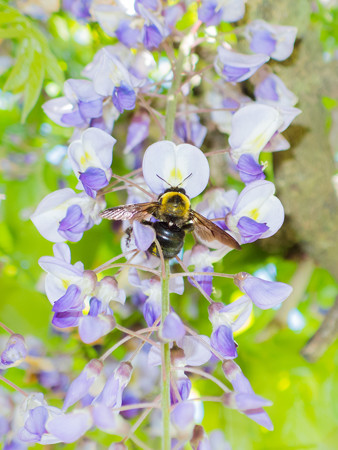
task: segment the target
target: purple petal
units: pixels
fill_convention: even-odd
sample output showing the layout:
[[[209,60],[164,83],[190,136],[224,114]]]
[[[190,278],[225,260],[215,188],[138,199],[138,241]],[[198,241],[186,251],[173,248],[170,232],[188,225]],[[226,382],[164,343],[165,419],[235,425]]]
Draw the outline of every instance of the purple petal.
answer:
[[[265,179],[265,175],[263,172],[263,166],[259,164],[251,154],[242,154],[239,159],[237,165],[237,169],[239,172],[241,180],[246,184],[256,180]]]
[[[152,301],[149,297],[148,300],[144,303],[143,310],[143,314],[147,324],[150,328],[153,325],[156,320],[161,314],[161,306],[158,302]]]
[[[94,403],[92,411],[94,424],[101,430],[113,434],[116,430],[116,412],[113,412],[112,409],[101,403]]]
[[[26,346],[25,340],[22,335],[18,334],[12,334],[9,338],[6,344],[5,348],[1,354],[0,359],[0,369],[5,370],[5,369],[14,365],[17,365],[24,360],[28,353],[27,344]]]
[[[218,55],[215,60],[214,64],[216,72],[228,82],[241,82],[251,77],[263,64],[269,60],[269,56],[261,54],[249,55],[239,53],[229,50],[222,46],[218,46]]]
[[[241,235],[243,243],[250,243],[255,241],[261,237],[269,228],[265,223],[259,223],[249,217],[243,216],[238,220],[237,227]]]
[[[171,311],[165,319],[163,325],[162,333],[162,337],[165,339],[172,340],[176,340],[174,341],[181,339],[185,334],[185,330],[183,322],[177,314]]]
[[[267,30],[257,30],[253,35],[250,45],[250,49],[255,53],[262,53],[267,55],[271,55],[274,51],[276,47],[276,41]]]
[[[118,28],[116,29],[115,34],[117,38],[121,43],[130,48],[135,48],[137,45],[140,35],[140,30],[137,29],[130,26],[130,21],[125,20],[127,21],[121,21]]]
[[[225,376],[229,380],[233,387],[236,392],[245,393],[253,393],[253,390],[249,381],[244,375],[241,369],[233,360],[228,360],[223,362],[222,366]]]
[[[174,379],[172,383],[176,383],[176,386],[181,398],[183,401],[188,399],[191,390],[192,384],[189,378],[187,377],[183,377],[185,378],[180,378],[175,381]],[[176,390],[171,387],[171,392],[170,390],[171,399],[171,403],[172,405],[177,403],[181,400],[176,396]]]
[[[222,69],[222,73],[228,82],[235,82],[244,76],[249,72],[249,69],[247,68],[230,66],[225,64]]]
[[[128,128],[127,139],[127,144],[125,148],[125,152],[128,153],[140,144],[148,137],[149,133],[150,118],[148,114],[144,113],[136,113],[133,117],[131,122]]]
[[[83,118],[88,120],[94,118],[98,118],[102,116],[102,106],[103,102],[101,97],[100,99],[93,100],[88,102],[80,101],[79,101],[78,105],[80,113],[81,114]]]
[[[107,334],[115,327],[116,323],[114,317],[110,315],[103,315],[101,314],[96,317],[88,315],[83,317],[82,318],[79,323],[79,334],[83,342],[87,344],[92,343],[96,341],[103,336]]]
[[[126,85],[122,84],[118,87],[115,87],[112,95],[112,99],[113,103],[117,110],[121,113],[125,110],[133,110],[135,107],[136,98],[136,94],[134,90]]]
[[[195,275],[194,278],[200,285],[208,295],[211,295],[213,287],[212,285],[213,281],[213,276],[209,275],[204,275],[206,276],[200,275]],[[203,267],[202,270],[204,272],[214,272],[214,268],[211,266],[207,267]],[[188,276],[188,280],[194,287],[195,285],[191,278],[189,277]]]
[[[71,443],[76,441],[82,436],[91,428],[92,424],[92,419],[90,413],[86,410],[78,410],[71,413],[57,416],[51,420],[47,424],[47,428],[48,432],[52,434],[63,442],[67,443]]]
[[[291,286],[287,284],[280,282],[267,281],[253,276],[248,276],[241,284],[241,290],[247,294],[251,299],[255,305],[262,309],[268,309],[274,307],[278,305],[289,297],[293,290]]]
[[[155,25],[145,25],[144,28],[143,44],[148,50],[152,50],[158,48],[158,47],[161,43],[163,39],[163,36]]]
[[[81,311],[71,310],[70,311],[62,312],[55,313],[52,320],[52,324],[57,327],[60,328],[66,328],[76,326],[78,325],[80,317],[83,315]]]
[[[233,333],[231,327],[225,325],[221,325],[212,333],[211,338],[211,343],[212,347],[220,353],[224,358],[228,359],[232,359],[237,357],[236,343],[233,338]]]
[[[258,408],[256,409],[243,411],[249,418],[257,423],[270,431],[272,431],[274,428],[272,423],[271,420],[266,412],[262,408]]]
[[[75,379],[73,381],[68,389],[64,402],[63,409],[64,411],[74,404],[88,393],[91,386],[100,374],[103,368],[103,363],[96,359],[93,359],[87,364],[79,376]]]
[[[175,408],[170,415],[172,423],[177,426],[181,430],[185,428],[191,424],[194,420],[195,408],[193,404],[193,402],[180,402]]]
[[[85,127],[89,124],[88,123],[87,119],[83,118],[83,117],[80,112],[79,109],[75,109],[75,110],[69,113],[64,113],[61,117],[61,123],[67,126],[72,126],[82,128],[80,127]]]
[[[45,433],[45,425],[48,417],[48,413],[46,408],[42,406],[39,406],[29,411],[29,416],[24,426],[25,427],[27,431],[40,437]]]
[[[80,297],[81,291],[79,287],[73,284],[68,287],[66,292],[60,299],[55,302],[53,306],[52,311],[57,312],[65,312],[71,309],[77,308],[78,310],[82,305],[82,300],[80,304],[78,301]]]
[[[83,237],[83,232],[87,230],[89,226],[88,222],[85,218],[79,205],[71,205],[67,210],[66,216],[60,221],[58,229],[59,234],[63,237],[73,242],[77,242]]]
[[[221,8],[217,8],[217,1],[204,1],[198,11],[198,18],[208,26],[217,25],[219,24],[222,19],[222,10]]]
[[[138,221],[134,221],[133,224],[133,230],[135,241],[136,246],[139,250],[144,251],[148,250],[151,245],[154,241],[156,237],[156,234],[154,229],[150,226],[142,224]]]
[[[99,168],[89,167],[85,172],[80,174],[79,179],[83,186],[86,193],[93,198],[97,197],[96,196],[96,191],[108,185],[109,181],[107,179],[105,172]]]

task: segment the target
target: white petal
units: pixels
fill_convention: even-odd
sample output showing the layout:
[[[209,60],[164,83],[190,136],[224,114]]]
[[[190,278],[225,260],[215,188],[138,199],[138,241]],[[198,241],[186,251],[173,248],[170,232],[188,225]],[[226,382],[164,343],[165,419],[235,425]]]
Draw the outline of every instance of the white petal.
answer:
[[[187,195],[192,198],[196,196],[204,190],[208,182],[210,169],[208,162],[202,151],[193,145],[187,144],[181,144],[177,146],[172,141],[161,141],[151,145],[146,151],[143,160],[143,174],[146,182],[150,189],[157,194],[161,194],[171,186],[175,187],[179,186],[185,189]]]

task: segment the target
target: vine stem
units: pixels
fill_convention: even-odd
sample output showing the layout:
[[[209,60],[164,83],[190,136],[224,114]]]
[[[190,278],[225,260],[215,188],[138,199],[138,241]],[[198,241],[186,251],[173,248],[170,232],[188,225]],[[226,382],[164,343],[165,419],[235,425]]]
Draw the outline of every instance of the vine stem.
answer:
[[[189,54],[194,38],[193,34],[196,32],[195,26],[191,31],[182,41],[180,45],[175,67],[173,68],[174,76],[172,84],[168,92],[166,108],[165,123],[165,139],[171,141],[174,139],[174,125],[177,108],[178,93],[181,87],[184,62],[187,55]],[[161,344],[162,362],[162,384],[161,388],[162,410],[162,450],[171,450],[170,424],[170,382],[171,372],[170,349],[170,344],[164,342]],[[169,260],[165,258],[164,263],[165,273],[162,277],[162,301],[161,328],[163,328],[163,324],[170,310],[169,286],[170,276],[170,271]],[[160,259],[163,260],[163,254]]]
[[[162,443],[162,450],[170,450],[171,446],[170,429],[170,374],[171,370],[170,357],[170,343],[162,343],[162,385],[161,389],[162,407],[162,424],[163,428]],[[169,259],[164,259],[165,275],[162,279],[162,301],[161,328],[163,328],[163,324],[166,317],[168,316],[170,308],[169,286],[170,276],[170,270]]]

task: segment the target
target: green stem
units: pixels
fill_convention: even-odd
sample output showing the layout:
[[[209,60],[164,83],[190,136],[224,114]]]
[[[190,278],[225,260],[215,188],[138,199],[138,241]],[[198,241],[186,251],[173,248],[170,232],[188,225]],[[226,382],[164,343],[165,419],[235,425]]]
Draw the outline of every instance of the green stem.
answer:
[[[170,450],[171,446],[170,429],[170,357],[170,343],[163,343],[162,346],[163,363],[162,368],[162,422],[163,426],[162,445],[162,450]],[[165,277],[162,278],[162,302],[161,329],[165,319],[169,313],[170,307],[169,287],[170,271],[169,259],[165,259]]]
[[[166,136],[165,136],[167,140],[172,140],[174,133],[174,123],[176,114],[178,94],[178,91],[181,84],[183,67],[184,62],[185,58],[185,54],[180,45],[180,47],[178,56],[174,70],[174,79],[171,87],[168,92],[166,110],[166,121],[165,128]]]
[[[174,125],[177,107],[177,99],[179,90],[181,85],[184,60],[189,51],[188,36],[181,42],[178,55],[175,66],[173,69],[174,77],[171,87],[168,92],[166,110],[165,138],[170,141],[173,140],[174,132]],[[162,450],[171,450],[170,425],[170,373],[171,369],[170,352],[170,343],[162,343],[162,388],[161,392],[162,404],[162,424],[163,428],[162,443]],[[170,272],[169,259],[164,259],[165,269],[165,275],[162,279],[162,303],[161,328],[169,312],[170,308],[169,288]]]

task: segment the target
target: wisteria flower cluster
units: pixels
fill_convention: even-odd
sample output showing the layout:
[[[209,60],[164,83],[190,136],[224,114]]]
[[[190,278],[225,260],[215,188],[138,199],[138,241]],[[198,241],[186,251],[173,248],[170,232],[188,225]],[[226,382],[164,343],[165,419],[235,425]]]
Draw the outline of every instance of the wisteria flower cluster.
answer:
[[[45,113],[56,124],[74,129],[68,148],[68,159],[75,175],[76,191],[68,187],[54,191],[41,200],[31,218],[39,233],[53,244],[54,256],[41,256],[39,264],[45,273],[45,293],[51,304],[52,325],[58,332],[71,333],[85,344],[103,343],[113,330],[119,330],[125,337],[110,346],[100,357],[89,360],[78,376],[70,378],[56,366],[47,368],[40,349],[34,360],[40,384],[57,392],[63,399],[63,406],[52,406],[42,392],[26,392],[18,388],[24,399],[0,418],[6,433],[5,449],[27,448],[29,444],[78,443],[78,448],[84,448],[84,437],[89,430],[98,429],[113,436],[110,450],[127,448],[128,439],[145,448],[134,432],[147,420],[154,442],[161,438],[163,449],[182,448],[189,441],[194,449],[229,448],[224,436],[218,429],[208,435],[196,419],[203,401],[221,402],[225,408],[234,408],[270,431],[273,425],[265,409],[271,402],[257,394],[235,360],[241,350],[233,335],[248,322],[254,308],[267,309],[276,307],[291,295],[292,288],[285,283],[263,279],[245,272],[230,274],[214,272],[214,265],[234,249],[274,235],[284,223],[284,210],[271,181],[266,180],[266,163],[261,160],[262,153],[285,150],[290,146],[281,134],[300,112],[295,106],[297,98],[268,65],[269,60],[283,61],[291,55],[296,35],[296,28],[270,24],[259,19],[235,30],[244,42],[240,52],[217,34],[217,24],[241,20],[245,12],[245,0],[224,1],[201,0],[194,22],[184,33],[175,25],[191,7],[190,2],[180,1],[170,6],[159,0],[136,0],[131,7],[121,1],[80,0],[72,2],[64,1],[64,9],[81,22],[96,22],[112,40],[112,44],[101,48],[83,70],[81,79],[67,79],[62,96],[48,101],[43,106]],[[86,238],[86,231],[101,224],[103,216],[120,222],[121,254],[95,268],[85,267],[81,261],[74,262],[68,242],[75,243]],[[206,300],[205,311],[210,323],[208,336],[193,329],[170,304],[170,293],[181,295],[189,289],[198,289],[200,297]],[[29,368],[33,363],[32,349],[22,336],[7,329],[10,334],[0,358],[0,370],[22,364]],[[209,186],[211,173],[208,159],[222,153],[232,177],[242,184],[242,191]],[[125,114],[130,119],[124,142],[118,142],[131,172],[123,176],[115,173],[113,157],[115,151],[114,123]],[[231,278],[241,294],[234,302],[213,300],[215,277]],[[222,389],[218,396],[195,396],[193,376],[204,378]],[[228,138],[228,147],[207,152],[201,150],[215,129]],[[131,329],[123,326],[124,309],[138,313],[145,326]],[[127,190],[127,201],[104,211],[111,192]],[[202,45],[210,53],[217,47],[211,66],[199,59],[197,48]],[[127,347],[122,360],[116,360],[114,352],[131,339],[138,345]],[[171,64],[170,72],[159,75],[161,51]],[[196,85],[202,87],[203,97],[197,105],[191,94]],[[212,374],[217,365],[222,367],[225,383]],[[189,247],[184,236],[191,231],[196,243]],[[251,83],[253,95],[244,94],[243,83]],[[214,28],[213,38],[202,30]],[[171,258],[167,252],[176,247]]]

